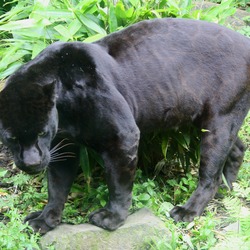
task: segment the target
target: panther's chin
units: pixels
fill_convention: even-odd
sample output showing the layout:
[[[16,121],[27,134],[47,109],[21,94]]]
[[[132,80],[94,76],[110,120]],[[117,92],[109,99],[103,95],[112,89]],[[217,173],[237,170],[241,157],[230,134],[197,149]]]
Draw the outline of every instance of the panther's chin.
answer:
[[[35,175],[40,173],[46,169],[46,166],[36,165],[38,166],[31,166],[33,167],[29,166],[30,167],[24,166],[18,166],[19,169],[30,175]]]
[[[24,172],[30,175],[36,175],[40,173],[44,170],[46,169],[42,169],[40,170],[23,170]]]

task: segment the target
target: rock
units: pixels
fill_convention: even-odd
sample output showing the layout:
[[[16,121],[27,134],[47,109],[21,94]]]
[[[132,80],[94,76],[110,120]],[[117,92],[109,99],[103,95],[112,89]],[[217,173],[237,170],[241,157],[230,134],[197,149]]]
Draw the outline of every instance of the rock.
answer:
[[[223,229],[223,231],[228,232],[233,232],[238,233],[240,228],[240,224],[238,220],[237,222],[230,224],[228,226]]]
[[[93,225],[88,224],[72,225],[62,224],[55,229],[49,232],[44,236],[42,238],[40,242],[42,250],[46,250],[48,245],[49,246],[53,244],[56,250],[97,250],[101,249],[110,250],[115,250],[148,249],[151,243],[157,241],[157,239],[171,239],[171,234],[160,219],[152,214],[150,210],[144,208],[129,216],[125,224],[115,231],[111,232],[104,230]]]
[[[240,221],[239,221],[232,223],[225,227],[220,233],[222,239],[213,247],[209,250],[226,250],[230,249],[237,250],[249,250],[250,248],[250,242],[247,237],[242,236],[240,233],[240,226],[241,228]]]
[[[249,250],[250,248],[250,242],[245,239],[243,238],[245,237],[235,236],[228,236],[224,241],[220,242],[214,247],[213,247],[209,250],[226,250],[230,249],[237,250]]]

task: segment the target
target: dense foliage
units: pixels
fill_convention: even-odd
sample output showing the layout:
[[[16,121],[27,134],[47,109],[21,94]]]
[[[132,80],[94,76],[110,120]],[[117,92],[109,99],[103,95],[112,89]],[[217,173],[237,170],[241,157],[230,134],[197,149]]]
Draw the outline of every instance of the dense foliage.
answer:
[[[176,17],[200,19],[221,23],[225,22],[225,18],[235,13],[234,0],[225,1],[219,6],[216,9],[212,7],[205,11],[193,8],[195,1],[189,0],[120,0],[116,1],[102,0],[88,0],[84,1],[72,0],[59,0],[55,1],[45,0],[37,0],[7,1],[1,0],[7,3],[3,6],[6,11],[12,4],[13,8],[9,11],[5,12],[0,18],[0,78],[5,78],[17,68],[26,61],[34,57],[49,44],[57,40],[66,41],[73,41],[78,40],[88,42],[93,41],[115,31],[141,20],[162,17]]]

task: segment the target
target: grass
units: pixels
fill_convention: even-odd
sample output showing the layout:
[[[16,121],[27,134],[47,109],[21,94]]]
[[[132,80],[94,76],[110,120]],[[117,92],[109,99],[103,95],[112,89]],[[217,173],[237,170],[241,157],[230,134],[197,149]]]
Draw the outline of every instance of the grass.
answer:
[[[248,8],[245,1],[222,1],[221,5],[205,11],[192,9],[195,1],[187,0],[166,0],[150,1],[129,0],[119,1],[116,5],[111,1],[102,0],[72,1],[67,0],[55,1],[13,1],[14,8],[0,17],[0,78],[4,78],[10,74],[18,67],[35,56],[50,43],[57,40],[67,41],[78,40],[89,42],[97,39],[109,33],[120,29],[140,20],[166,16],[202,19],[223,24],[226,18],[234,13],[236,4]],[[172,158],[175,164],[186,166],[197,162],[197,141],[193,140],[195,131],[179,134],[171,134],[174,141],[170,148],[168,143],[169,135],[159,139],[160,147],[155,149],[161,152],[163,160],[157,165],[157,173],[155,178],[151,179],[142,171],[138,169],[133,194],[132,212],[142,207],[148,207],[163,220],[172,233],[172,238],[170,242],[164,239],[159,239],[152,243],[151,249],[210,249],[219,241],[223,243],[227,238],[232,242],[238,240],[248,246],[249,242],[250,228],[249,206],[250,198],[250,188],[249,184],[250,174],[249,168],[250,164],[250,113],[245,121],[240,132],[240,136],[248,146],[243,163],[233,192],[221,191],[222,197],[211,202],[203,216],[190,223],[174,223],[168,213],[173,206],[188,199],[197,184],[197,176],[190,173],[190,169],[186,169],[188,173],[179,177],[173,175],[166,179],[163,173],[167,159]],[[47,195],[47,184],[43,174],[39,175],[34,178],[19,172],[12,165],[7,169],[0,167],[0,178],[3,185],[0,189],[0,248],[13,250],[26,249],[39,249],[39,235],[31,233],[29,226],[22,223],[25,216],[32,211],[40,210],[46,203]],[[64,222],[77,224],[87,222],[88,214],[106,203],[107,197],[107,188],[104,181],[100,181],[100,177],[90,173],[90,166],[94,159],[101,164],[100,159],[92,152],[87,151],[83,147],[81,162],[86,166],[74,185],[65,208],[63,218]],[[238,231],[227,235],[222,232],[222,228],[233,222],[238,222],[241,226]],[[148,163],[149,154],[147,148],[143,149],[144,163]],[[249,30],[246,26],[241,32],[246,35],[250,36]],[[180,153],[178,157],[174,158],[176,152]],[[185,157],[181,158],[184,151]],[[190,147],[196,149],[191,151]]]

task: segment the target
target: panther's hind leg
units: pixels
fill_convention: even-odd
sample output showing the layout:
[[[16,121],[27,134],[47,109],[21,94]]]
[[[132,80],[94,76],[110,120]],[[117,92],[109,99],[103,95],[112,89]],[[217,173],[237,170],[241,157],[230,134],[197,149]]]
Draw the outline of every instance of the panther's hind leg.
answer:
[[[246,109],[240,110],[237,106],[237,112],[233,111],[224,114],[216,112],[216,110],[212,110],[209,115],[209,119],[203,121],[202,127],[207,129],[209,131],[202,134],[201,143],[201,157],[199,173],[199,181],[197,189],[194,192],[185,205],[174,207],[169,214],[177,221],[192,221],[196,216],[200,216],[206,206],[216,193],[220,184],[224,165],[229,157],[231,157],[230,152],[237,138],[237,133],[246,114]],[[227,174],[227,178],[234,178],[236,174]],[[229,172],[230,168],[228,164],[224,171]]]
[[[245,147],[241,140],[238,137],[232,148],[227,158],[226,162],[224,166],[223,173],[227,182],[227,186],[228,185],[231,190],[233,188],[232,183],[236,180],[239,169],[242,163],[244,157]]]

